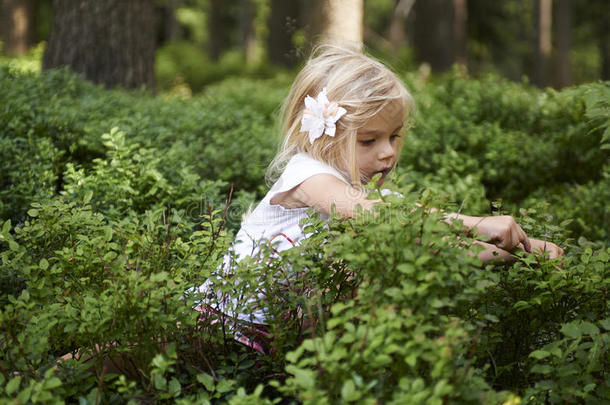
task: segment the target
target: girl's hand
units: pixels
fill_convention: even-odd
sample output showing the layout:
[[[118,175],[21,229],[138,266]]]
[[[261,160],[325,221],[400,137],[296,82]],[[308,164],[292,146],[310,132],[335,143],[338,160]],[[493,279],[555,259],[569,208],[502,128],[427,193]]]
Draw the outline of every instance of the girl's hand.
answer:
[[[505,216],[475,217],[468,217],[468,219],[464,219],[464,224],[471,229],[475,227],[478,235],[483,235],[489,237],[489,242],[501,249],[510,252],[521,244],[526,252],[531,252],[531,247],[530,240],[520,226],[516,222],[513,217],[504,215]]]
[[[546,241],[530,238],[531,249],[534,254],[538,254],[543,255],[548,253],[548,258],[551,259],[563,256],[564,254],[564,250],[552,242]]]
[[[495,245],[481,241],[475,240],[473,244],[482,246],[484,249],[476,256],[485,264],[492,264],[496,265],[509,264],[517,260],[516,256],[505,250],[499,248]]]

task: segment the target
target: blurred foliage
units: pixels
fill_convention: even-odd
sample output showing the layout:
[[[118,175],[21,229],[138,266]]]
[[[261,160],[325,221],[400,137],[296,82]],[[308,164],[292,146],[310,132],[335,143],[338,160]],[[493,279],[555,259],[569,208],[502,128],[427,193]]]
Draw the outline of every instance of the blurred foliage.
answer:
[[[268,65],[267,50],[272,1],[268,0],[248,0],[251,13],[246,13],[245,0],[226,0],[222,2],[207,0],[157,1],[160,27],[167,25],[167,19],[175,19],[177,26],[171,34],[160,28],[156,66],[158,89],[165,91],[177,90],[199,92],[208,84],[230,77],[270,77],[278,68]],[[469,0],[467,4],[467,61],[469,72],[477,78],[491,72],[521,83],[530,74],[533,61],[535,31],[533,2],[514,0],[497,1]],[[606,0],[571,0],[572,31],[570,52],[572,81],[575,85],[600,79],[604,57],[601,49],[608,39],[607,23],[609,10]],[[415,13],[412,7],[408,14],[400,17],[404,39],[399,43],[390,43],[389,28],[398,4],[397,0],[366,0],[364,4],[364,19],[365,45],[372,53],[400,71],[416,69],[422,61],[415,60],[419,44],[413,43]],[[41,0],[36,4],[35,40],[38,44],[28,55],[10,60],[16,67],[39,70],[41,57],[49,30],[51,14],[51,0]],[[306,35],[308,23],[304,12],[309,5],[301,0],[300,11],[296,18],[291,17],[294,63],[304,60],[303,49],[309,49],[311,39]],[[246,43],[245,26],[252,26],[253,51],[246,57]],[[209,24],[213,14],[216,19],[215,29]],[[219,50],[218,61],[213,53],[212,49]],[[550,84],[554,72],[548,72]],[[9,58],[1,57],[0,61],[7,62]]]
[[[218,61],[212,61],[202,49],[189,42],[184,41],[180,42],[173,42],[157,50],[156,69],[157,87],[166,91],[176,91],[185,90],[188,94],[201,91],[208,85],[231,77],[270,78],[278,73],[279,69],[267,64],[252,65],[246,64],[243,54],[237,50],[225,52]]]
[[[24,71],[38,73],[41,71],[42,57],[45,46],[45,42],[40,42],[39,44],[29,49],[27,53],[19,57],[6,56],[0,53],[0,65],[5,66],[18,71]],[[1,52],[1,47],[2,43],[0,41],[0,50]]]

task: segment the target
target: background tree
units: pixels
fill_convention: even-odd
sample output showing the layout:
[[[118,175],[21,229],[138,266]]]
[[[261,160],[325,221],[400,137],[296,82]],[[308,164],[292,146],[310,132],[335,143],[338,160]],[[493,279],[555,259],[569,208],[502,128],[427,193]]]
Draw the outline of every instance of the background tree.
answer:
[[[231,48],[243,43],[240,38],[240,18],[243,18],[243,2],[240,0],[208,0],[207,11],[207,25],[209,33],[209,37],[208,48],[210,57],[214,60],[218,60],[223,53]]]
[[[182,39],[183,30],[179,22],[176,17],[176,11],[182,4],[184,0],[166,0],[157,8],[158,22],[157,26],[158,30],[157,39],[159,44],[175,41]]]
[[[549,59],[551,55],[552,47],[552,0],[535,0],[534,7],[534,19],[536,27],[533,46],[534,54],[532,61],[532,69],[531,73],[533,82],[539,87],[543,87],[547,84]]]
[[[313,0],[309,3],[305,3],[303,7],[307,24],[306,30],[308,35],[308,41],[311,45],[321,42],[340,43],[361,46],[363,42],[363,35],[364,29],[363,24],[364,12],[364,7],[363,0]]]
[[[129,88],[137,88],[143,86],[153,89],[155,85],[154,64],[157,33],[156,28],[155,5],[153,0],[135,0],[129,1],[111,0],[54,0],[52,11],[52,24],[48,42],[43,59],[43,69],[50,69],[62,66],[68,66],[75,71],[83,74],[86,79],[111,87],[119,85]]]
[[[433,71],[437,72],[446,70],[454,63],[458,61],[465,63],[466,15],[466,0],[428,0],[426,1],[416,1],[414,6],[415,11],[414,43],[420,61],[429,63]]]
[[[555,10],[554,38],[554,42],[556,50],[556,57],[554,81],[554,87],[559,88],[566,87],[572,83],[571,62],[570,53],[572,38],[572,19],[571,0],[555,0],[554,6]]]
[[[257,39],[254,24],[254,20],[256,11],[255,4],[253,4],[252,0],[241,0],[241,5],[242,11],[240,24],[241,28],[241,34],[246,63],[253,63],[256,58]]]
[[[294,65],[296,61],[296,55],[292,38],[293,34],[297,28],[300,18],[299,14],[300,8],[299,2],[295,1],[275,0],[271,0],[271,12],[268,22],[269,32],[267,45],[268,47],[268,57],[270,62],[277,65],[290,66]]]
[[[2,49],[5,53],[10,54],[19,55],[25,53],[34,40],[35,23],[34,19],[35,9],[33,0],[0,0],[0,39],[3,44]]]
[[[409,15],[414,5],[415,0],[395,0],[394,8],[387,32],[387,38],[393,50],[396,51],[408,45],[407,33],[405,27],[407,18]]]
[[[109,41],[120,42],[121,36],[139,45],[146,43],[159,46],[156,69],[160,88],[183,84],[196,92],[211,82],[235,75],[273,75],[273,66],[290,67],[303,60],[313,45],[322,41],[364,43],[369,51],[401,69],[417,69],[416,62],[428,62],[435,72],[444,72],[456,63],[463,65],[474,75],[491,72],[519,81],[526,79],[540,86],[551,84],[558,88],[571,84],[610,77],[610,8],[607,0],[505,0],[499,1],[477,0],[151,0],[124,1],[110,0],[93,1],[57,0],[53,6],[60,22],[49,38],[51,0],[0,0],[0,6],[34,4],[30,26],[34,26],[34,43],[50,39],[44,68],[68,64],[75,70],[91,72],[86,76],[94,80],[104,70],[109,70],[105,62],[98,61]],[[144,3],[153,3],[158,22],[156,32],[153,24],[129,23],[124,8],[138,9]],[[99,17],[80,17],[61,20],[62,8],[74,8],[70,14],[99,13]],[[111,50],[110,66],[115,69],[121,56],[122,43]],[[74,67],[85,64],[84,59],[92,59],[89,70]],[[3,23],[0,28],[6,31],[9,24]],[[140,21],[148,13],[138,13]],[[9,50],[9,41],[5,40],[5,50]],[[3,12],[2,17],[7,18],[11,13]],[[138,85],[122,83],[128,88]],[[115,11],[100,12],[104,8]],[[76,3],[84,8],[75,8]]]
[[[610,80],[610,5],[607,0],[595,0],[588,5],[588,9],[591,13],[591,20],[594,26],[594,36],[597,40],[600,58],[600,76],[602,80]]]
[[[467,15],[467,0],[453,0],[453,57],[454,63],[464,66],[467,66],[466,48],[467,36],[466,38]]]

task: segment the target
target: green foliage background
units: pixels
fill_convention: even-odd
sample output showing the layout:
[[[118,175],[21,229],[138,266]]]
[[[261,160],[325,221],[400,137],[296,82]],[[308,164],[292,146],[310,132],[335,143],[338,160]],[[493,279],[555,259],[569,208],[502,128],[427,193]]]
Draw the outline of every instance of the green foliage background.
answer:
[[[267,355],[261,355],[233,341],[231,325],[200,317],[192,308],[201,297],[188,290],[215,275],[244,211],[265,194],[264,171],[276,148],[275,114],[292,78],[288,74],[270,79],[230,79],[208,87],[196,97],[108,91],[85,82],[68,71],[25,73],[10,66],[0,69],[0,264],[0,399],[8,403],[115,402],[245,403],[249,402],[358,403],[601,403],[610,396],[610,313],[608,303],[610,219],[610,85],[598,83],[557,91],[536,89],[490,75],[475,81],[457,70],[426,82],[407,72],[403,77],[419,105],[391,188],[405,195],[374,216],[327,223],[314,217],[309,225],[313,237],[265,266],[245,261],[227,287],[251,295],[253,282],[268,291],[264,305],[271,308]],[[427,210],[432,206],[475,215],[491,215],[490,207],[515,216],[530,235],[555,241],[567,250],[563,262],[528,256],[507,267],[484,267],[469,255],[469,237],[457,234]],[[123,358],[117,374],[104,370],[103,360]],[[78,357],[56,366],[57,359],[68,352]]]

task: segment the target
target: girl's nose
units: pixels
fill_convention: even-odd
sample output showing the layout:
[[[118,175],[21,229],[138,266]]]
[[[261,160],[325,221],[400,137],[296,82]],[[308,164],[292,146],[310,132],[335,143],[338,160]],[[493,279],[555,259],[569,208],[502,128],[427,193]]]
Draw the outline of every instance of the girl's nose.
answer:
[[[393,146],[390,141],[388,141],[383,143],[382,147],[379,152],[378,157],[381,160],[386,160],[390,158],[393,158],[395,154],[395,150]]]

